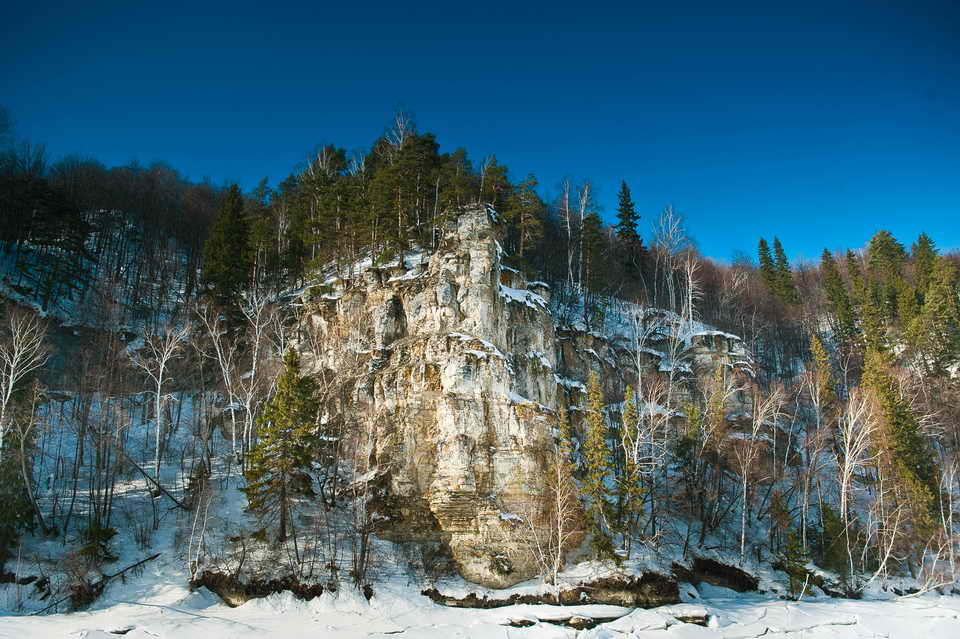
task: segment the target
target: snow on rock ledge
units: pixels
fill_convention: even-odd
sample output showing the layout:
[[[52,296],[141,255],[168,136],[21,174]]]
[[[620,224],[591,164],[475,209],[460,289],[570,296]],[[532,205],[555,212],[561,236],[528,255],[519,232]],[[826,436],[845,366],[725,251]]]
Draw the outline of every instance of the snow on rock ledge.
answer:
[[[515,523],[506,513],[530,513],[542,501],[545,451],[555,431],[557,405],[575,403],[590,370],[601,373],[609,401],[622,401],[625,386],[635,378],[628,364],[635,358],[614,341],[568,328],[558,333],[549,306],[550,287],[542,283],[527,284],[521,273],[505,268],[490,210],[478,206],[461,214],[449,227],[437,251],[378,268],[368,262],[336,282],[335,294],[304,293],[307,314],[303,360],[317,377],[346,385],[326,409],[357,435],[359,473],[376,468],[375,515],[380,536],[398,541],[438,541],[446,543],[464,578],[488,587],[503,588],[537,574],[531,553],[508,553],[499,542]]]

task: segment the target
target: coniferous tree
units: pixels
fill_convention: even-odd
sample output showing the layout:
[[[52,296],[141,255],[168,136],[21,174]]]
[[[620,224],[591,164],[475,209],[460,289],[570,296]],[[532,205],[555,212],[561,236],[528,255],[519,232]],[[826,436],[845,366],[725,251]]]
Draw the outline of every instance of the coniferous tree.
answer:
[[[300,376],[299,357],[294,349],[289,349],[284,357],[284,368],[278,380],[276,393],[266,406],[258,422],[259,441],[250,454],[248,468],[245,473],[247,484],[244,490],[247,496],[250,510],[264,521],[279,521],[278,541],[285,541],[292,525],[291,516],[297,498],[312,494],[309,471],[313,457],[319,408],[316,385],[312,378]]]
[[[926,291],[930,283],[937,261],[938,254],[933,240],[925,233],[921,233],[916,242],[912,245],[911,253],[914,271],[914,285],[922,298]]]
[[[830,250],[824,249],[821,259],[821,266],[823,278],[823,285],[827,300],[828,309],[834,317],[836,340],[843,356],[847,356],[852,352],[856,335],[856,319],[852,304],[845,284],[838,270]]]
[[[516,186],[508,201],[504,212],[507,220],[515,230],[517,255],[522,259],[525,252],[531,248],[539,241],[543,234],[543,224],[542,219],[545,208],[543,203],[535,189],[538,183],[534,174],[529,174],[525,180]]]
[[[903,508],[907,514],[905,527],[907,544],[914,553],[927,542],[936,525],[937,496],[939,487],[939,478],[934,456],[922,434],[915,414],[907,399],[902,396],[896,379],[890,370],[887,355],[880,351],[870,348],[865,359],[863,381],[876,403],[880,425],[878,442],[880,471],[892,484],[896,505]]]
[[[779,238],[774,237],[774,258],[775,280],[779,296],[785,302],[791,304],[799,303],[799,299],[788,260]]]
[[[847,267],[851,280],[853,297],[862,335],[864,348],[868,350],[884,351],[887,347],[882,311],[867,277],[863,270],[860,258],[851,250],[848,250],[846,256]]]
[[[893,321],[897,314],[898,296],[902,289],[903,266],[906,260],[906,253],[904,247],[887,231],[881,230],[872,237],[866,249],[866,261],[869,273],[870,285],[870,292],[882,320],[889,323]]]
[[[928,374],[942,375],[946,374],[948,365],[955,362],[960,352],[960,306],[957,295],[957,278],[956,267],[946,258],[938,258],[925,295],[923,306],[912,320],[909,333],[912,342],[920,353]]]
[[[778,290],[778,280],[776,267],[768,244],[764,238],[760,238],[758,246],[758,257],[760,274],[770,292],[776,295]]]
[[[789,531],[787,538],[787,543],[783,555],[783,568],[789,577],[788,594],[791,599],[796,600],[803,595],[807,585],[806,566],[809,557],[803,546],[800,535],[795,531]]]
[[[899,271],[906,258],[906,252],[902,244],[896,240],[889,231],[881,230],[872,237],[867,246],[867,265],[872,271],[892,274]]]
[[[847,550],[851,541],[847,536],[856,537],[850,534],[856,530],[847,530],[841,517],[828,503],[824,502],[821,508],[821,516],[822,526],[818,554],[818,563],[823,567],[839,574],[844,583],[849,582],[850,577]]]
[[[601,287],[603,273],[604,239],[602,222],[597,212],[591,211],[584,218],[581,232],[583,251],[582,259],[584,268],[584,282],[591,290],[597,290]]]
[[[583,484],[585,493],[588,499],[588,517],[593,537],[591,543],[595,555],[599,558],[613,556],[612,545],[608,530],[609,491],[608,480],[611,474],[610,451],[607,441],[607,424],[604,409],[603,393],[598,375],[592,372],[588,380],[586,428],[584,447],[585,477]]]
[[[622,181],[620,189],[618,193],[617,223],[614,228],[620,240],[624,242],[627,246],[635,247],[639,246],[641,242],[638,232],[638,225],[639,217],[636,212],[634,203],[631,197],[631,193],[625,181]]]
[[[636,212],[634,203],[631,196],[630,190],[625,181],[622,181],[618,194],[617,223],[614,228],[625,254],[623,262],[626,274],[630,277],[636,277],[642,273],[646,259],[646,251],[638,231],[639,216]]]
[[[251,268],[250,241],[247,221],[244,215],[243,200],[238,185],[232,185],[227,191],[221,204],[220,213],[213,226],[204,248],[204,258],[203,277],[218,304],[225,307],[234,305],[239,301],[240,293],[248,281]]]
[[[625,392],[622,430],[623,434],[624,456],[623,471],[618,483],[618,502],[620,506],[618,514],[621,525],[627,528],[635,525],[642,510],[643,488],[641,473],[634,452],[639,444],[639,415],[638,399],[632,386],[628,385]]]
[[[496,156],[492,156],[484,163],[480,183],[480,200],[491,205],[497,210],[500,208],[506,195],[510,189],[507,167],[498,163]]]
[[[14,453],[5,455],[0,461],[0,570],[2,570],[5,562],[15,555],[15,549],[21,534],[34,528],[35,524],[35,510],[21,471],[20,441],[7,441],[6,446]],[[17,432],[10,437],[11,440],[19,439],[21,435]],[[26,442],[23,450],[30,451],[30,442]]]
[[[831,412],[837,399],[834,387],[832,368],[827,350],[818,336],[815,334],[811,336],[810,351],[814,366],[814,384],[816,391],[816,403],[827,413]]]

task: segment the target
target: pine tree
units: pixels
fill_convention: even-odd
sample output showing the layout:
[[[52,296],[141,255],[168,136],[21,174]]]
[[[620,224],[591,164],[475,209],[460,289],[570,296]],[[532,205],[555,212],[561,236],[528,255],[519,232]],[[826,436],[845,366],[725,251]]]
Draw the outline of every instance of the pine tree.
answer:
[[[491,156],[489,160],[485,163],[481,180],[481,190],[480,197],[481,201],[489,204],[499,211],[503,201],[504,197],[510,190],[510,182],[508,178],[508,171],[507,167],[497,162],[496,156]]]
[[[516,186],[508,201],[506,210],[504,212],[507,219],[514,227],[517,239],[517,255],[521,257],[540,240],[543,234],[543,224],[542,219],[545,208],[535,189],[538,183],[534,174],[529,174],[525,180]]]
[[[609,492],[608,479],[611,474],[610,452],[607,440],[607,424],[604,409],[603,393],[598,375],[592,372],[588,380],[587,399],[586,431],[584,447],[585,477],[583,484],[585,493],[588,499],[588,515],[593,537],[591,543],[595,556],[599,558],[614,556],[612,543],[608,531]]]
[[[243,211],[243,201],[239,188],[234,184],[227,191],[221,204],[220,213],[214,223],[204,247],[203,279],[210,288],[216,302],[225,307],[234,306],[239,300],[240,293],[248,281],[252,265],[248,226]]]
[[[284,358],[284,369],[278,379],[276,393],[266,406],[258,424],[259,441],[249,456],[249,464],[245,476],[247,484],[244,490],[248,499],[250,511],[256,514],[264,521],[279,521],[278,541],[285,541],[291,526],[291,514],[297,497],[312,494],[309,473],[316,436],[318,409],[315,382],[310,378],[301,376],[299,370],[299,357],[294,349],[289,349]]]

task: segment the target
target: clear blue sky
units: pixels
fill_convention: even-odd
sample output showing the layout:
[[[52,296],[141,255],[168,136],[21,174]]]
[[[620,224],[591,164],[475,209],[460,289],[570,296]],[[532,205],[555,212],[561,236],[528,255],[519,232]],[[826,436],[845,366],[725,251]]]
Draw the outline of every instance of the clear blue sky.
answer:
[[[77,151],[108,163],[166,161],[190,177],[237,182],[249,190],[263,175],[278,183],[318,143],[332,141],[349,149],[367,147],[383,129],[395,104],[403,102],[416,114],[421,130],[435,131],[445,151],[464,145],[475,161],[494,152],[516,178],[534,171],[549,194],[564,175],[593,179],[606,218],[613,218],[618,180],[627,179],[646,223],[667,203],[685,214],[692,233],[706,254],[726,259],[737,249],[754,254],[758,236],[779,235],[791,257],[817,257],[822,247],[859,247],[877,228],[887,228],[908,245],[924,229],[943,247],[960,247],[960,5],[954,0],[872,2],[638,3],[630,9],[590,2],[523,7],[521,3],[393,3],[388,7],[364,3],[222,3],[46,3],[0,2],[0,102],[12,111],[20,135],[45,144],[54,156]]]

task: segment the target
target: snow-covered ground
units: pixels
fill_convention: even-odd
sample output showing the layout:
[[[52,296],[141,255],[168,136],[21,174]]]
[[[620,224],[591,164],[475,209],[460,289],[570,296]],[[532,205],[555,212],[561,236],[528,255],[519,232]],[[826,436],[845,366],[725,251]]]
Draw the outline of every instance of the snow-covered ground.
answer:
[[[911,598],[855,601],[820,599],[792,602],[759,595],[741,595],[722,588],[704,587],[696,602],[631,612],[612,606],[582,606],[566,607],[519,605],[486,610],[471,610],[438,606],[412,588],[393,583],[377,585],[376,594],[369,603],[352,588],[304,602],[285,592],[230,609],[205,588],[192,592],[170,571],[174,566],[162,562],[147,568],[142,575],[111,587],[89,612],[43,616],[0,616],[0,638],[107,639],[111,637],[196,639],[319,637],[341,638],[395,636],[421,639],[485,638],[528,638],[577,637],[585,639],[721,637],[746,638],[765,636],[860,638],[868,637],[949,639],[960,636],[960,597],[930,594]],[[567,618],[574,614],[597,618],[621,617],[591,629],[578,631],[550,621]],[[677,618],[707,617],[707,627],[682,621]],[[533,622],[527,627],[516,627],[517,621]]]

